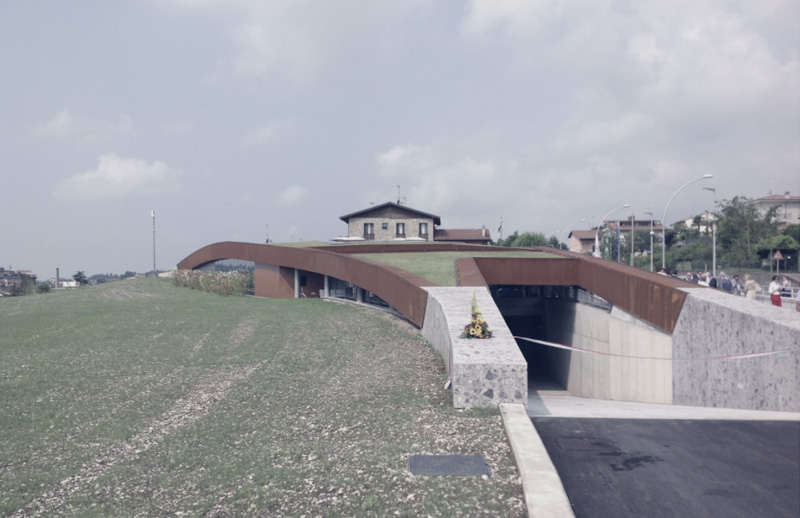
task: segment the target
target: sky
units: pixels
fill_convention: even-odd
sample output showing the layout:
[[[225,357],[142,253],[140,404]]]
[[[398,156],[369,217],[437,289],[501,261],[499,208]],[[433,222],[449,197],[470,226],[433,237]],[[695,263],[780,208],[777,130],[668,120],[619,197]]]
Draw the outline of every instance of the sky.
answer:
[[[800,192],[800,2],[796,0],[670,0],[645,2],[617,0],[411,0],[375,1],[115,0],[37,1],[1,0],[0,15],[0,265],[48,278],[56,275],[143,272],[153,269],[153,223],[157,269],[169,269],[198,248],[220,241],[272,242],[326,241],[348,233],[341,216],[392,200],[441,217],[442,228],[488,228],[494,238],[519,230],[554,235],[598,225],[603,216],[629,202],[609,218],[664,218],[670,223],[714,209],[715,200]],[[682,186],[709,173],[713,178],[693,183],[676,194]]]

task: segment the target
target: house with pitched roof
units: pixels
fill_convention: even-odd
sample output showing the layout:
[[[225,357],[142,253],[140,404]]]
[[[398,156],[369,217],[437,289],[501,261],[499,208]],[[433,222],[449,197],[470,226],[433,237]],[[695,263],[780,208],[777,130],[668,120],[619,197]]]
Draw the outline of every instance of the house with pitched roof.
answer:
[[[440,216],[414,209],[400,203],[388,202],[341,216],[340,219],[346,223],[348,228],[348,235],[333,240],[341,242],[367,241],[456,242],[478,244],[489,244],[492,238],[485,226],[480,229],[447,229],[435,228],[441,225]]]
[[[787,191],[781,195],[774,194],[755,199],[751,203],[762,216],[774,207],[778,207],[775,214],[778,224],[783,225],[800,224],[800,196],[793,196]]]

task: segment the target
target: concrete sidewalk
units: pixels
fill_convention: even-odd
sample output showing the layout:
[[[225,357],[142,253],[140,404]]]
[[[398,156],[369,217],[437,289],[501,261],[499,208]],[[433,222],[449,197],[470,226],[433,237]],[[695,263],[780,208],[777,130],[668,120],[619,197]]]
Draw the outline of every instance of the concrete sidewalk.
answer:
[[[666,419],[715,420],[800,421],[800,413],[697,407],[673,405],[666,405],[613,401],[576,397],[563,390],[530,390],[529,394],[527,414],[532,417],[561,417],[584,418],[629,419]]]

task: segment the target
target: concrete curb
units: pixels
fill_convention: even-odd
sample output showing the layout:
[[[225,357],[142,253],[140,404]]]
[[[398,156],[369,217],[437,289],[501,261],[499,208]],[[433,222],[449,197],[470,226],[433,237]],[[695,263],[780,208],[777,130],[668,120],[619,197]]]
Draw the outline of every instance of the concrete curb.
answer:
[[[574,513],[559,476],[523,404],[499,404],[505,429],[514,454],[522,479],[523,489],[529,517],[537,517],[574,518]]]

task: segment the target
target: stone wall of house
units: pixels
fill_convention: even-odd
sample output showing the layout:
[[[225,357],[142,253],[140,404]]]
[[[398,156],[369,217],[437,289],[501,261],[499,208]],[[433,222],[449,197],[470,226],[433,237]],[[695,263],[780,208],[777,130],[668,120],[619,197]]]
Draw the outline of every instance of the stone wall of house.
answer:
[[[427,240],[432,241],[434,227],[432,218],[423,218],[405,217],[401,215],[387,214],[378,214],[367,217],[354,217],[349,220],[348,229],[348,235],[351,237],[364,237],[364,223],[372,223],[374,227],[374,239],[378,241],[386,241],[395,239],[398,237],[396,233],[396,223],[405,223],[405,239],[424,237],[419,235],[419,223],[428,223],[428,233]],[[383,228],[385,223],[387,228]]]

